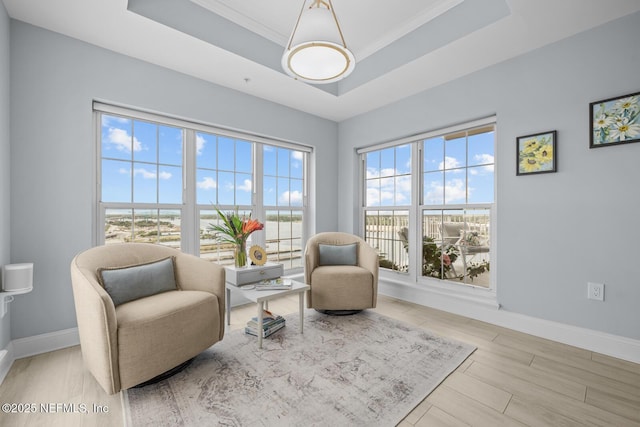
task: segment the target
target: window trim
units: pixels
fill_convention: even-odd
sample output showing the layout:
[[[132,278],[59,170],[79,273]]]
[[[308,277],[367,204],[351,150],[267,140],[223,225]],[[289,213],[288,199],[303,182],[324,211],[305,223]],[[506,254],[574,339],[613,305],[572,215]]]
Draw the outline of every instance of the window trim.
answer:
[[[400,145],[409,144],[417,142],[434,137],[457,132],[466,131],[474,128],[497,123],[497,116],[494,115],[462,124],[454,125],[410,136],[395,140],[388,141],[359,148],[356,151],[357,154],[361,154],[384,149]]]
[[[485,299],[495,301],[498,284],[496,274],[498,262],[497,233],[497,210],[498,200],[497,185],[498,169],[497,146],[497,116],[493,115],[487,117],[463,123],[445,127],[398,139],[362,147],[355,150],[359,158],[358,164],[360,168],[359,176],[360,180],[358,203],[360,214],[358,219],[360,236],[365,236],[365,214],[367,210],[390,210],[383,206],[366,206],[366,153],[377,151],[405,144],[412,144],[412,203],[404,208],[409,211],[409,224],[415,226],[416,235],[423,235],[421,218],[425,210],[434,209],[471,209],[476,208],[483,209],[488,208],[491,216],[490,238],[491,252],[490,288],[485,288],[472,285],[422,276],[417,264],[421,254],[418,254],[419,246],[415,238],[409,240],[409,268],[407,272],[400,272],[381,268],[380,277],[394,283],[401,283],[405,285],[423,285],[440,293],[464,298]],[[424,205],[423,196],[423,187],[422,142],[427,139],[454,133],[467,131],[485,126],[493,126],[494,138],[494,174],[493,187],[494,195],[492,203],[468,203],[458,204]]]
[[[239,139],[287,148],[311,153],[314,147],[296,142],[233,129],[187,119],[181,118],[167,114],[156,113],[135,108],[121,106],[114,104],[97,101],[93,101],[93,111],[124,116],[167,125],[179,127],[184,127],[195,130]]]
[[[197,131],[246,141],[252,143],[253,155],[252,180],[253,186],[250,206],[243,205],[239,208],[250,209],[256,217],[263,216],[270,208],[263,205],[262,189],[263,185],[263,176],[262,153],[265,145],[297,151],[303,153],[303,197],[302,206],[285,207],[289,210],[299,211],[303,214],[302,244],[303,250],[307,239],[312,233],[314,222],[310,213],[310,197],[314,148],[300,143],[207,124],[195,121],[94,100],[92,114],[94,122],[95,171],[94,176],[94,191],[92,239],[94,245],[100,245],[105,243],[104,227],[106,209],[172,209],[180,211],[182,221],[181,232],[181,250],[186,253],[198,255],[200,246],[199,231],[199,212],[205,208],[197,202],[196,186],[197,176],[196,146],[195,141]],[[183,130],[182,169],[182,204],[119,202],[102,202],[102,122],[101,118],[103,114],[125,117],[134,120],[140,120],[156,124],[177,127]],[[254,240],[255,244],[265,245],[265,238],[262,234]],[[296,268],[287,272],[295,273],[302,269]],[[283,205],[276,209],[285,209]]]

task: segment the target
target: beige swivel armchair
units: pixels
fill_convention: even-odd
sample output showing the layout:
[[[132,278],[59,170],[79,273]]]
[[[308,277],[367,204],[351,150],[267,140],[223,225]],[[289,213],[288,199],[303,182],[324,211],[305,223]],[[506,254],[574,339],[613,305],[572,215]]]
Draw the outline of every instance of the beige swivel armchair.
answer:
[[[142,243],[126,243],[95,247],[76,255],[71,264],[71,277],[82,353],[86,366],[107,393],[112,394],[147,381],[189,360],[223,338],[224,332],[225,290],[225,271],[221,266],[165,246]],[[104,286],[99,269],[103,268],[112,269],[149,263],[173,257],[175,289],[136,299],[116,305]]]
[[[379,260],[378,255],[375,250],[360,237],[346,233],[334,232],[327,232],[317,234],[308,240],[305,250],[305,282],[310,285],[310,289],[307,293],[307,307],[321,311],[356,311],[376,307],[377,298]],[[352,247],[355,243],[355,253],[347,253]],[[332,263],[337,257],[339,266]]]

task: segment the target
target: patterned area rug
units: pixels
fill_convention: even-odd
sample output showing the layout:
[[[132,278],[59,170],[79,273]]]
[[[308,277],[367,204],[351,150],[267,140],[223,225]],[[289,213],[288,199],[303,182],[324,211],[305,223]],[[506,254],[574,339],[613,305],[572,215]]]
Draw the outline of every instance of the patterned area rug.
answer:
[[[141,388],[128,390],[124,395],[127,424],[132,427],[155,426],[395,426],[475,350],[473,346],[436,336],[426,331],[375,313],[372,309],[350,316],[330,316],[310,310],[305,315],[304,334],[299,334],[299,315],[286,316],[286,327],[264,340],[262,350],[257,349],[257,339],[238,330],[227,333],[223,340],[196,357],[189,367],[169,379]]]

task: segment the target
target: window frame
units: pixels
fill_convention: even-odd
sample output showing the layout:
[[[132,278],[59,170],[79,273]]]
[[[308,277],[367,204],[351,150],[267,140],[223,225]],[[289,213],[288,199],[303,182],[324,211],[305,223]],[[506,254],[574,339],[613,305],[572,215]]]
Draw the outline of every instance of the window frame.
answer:
[[[303,153],[303,205],[295,208],[303,213],[302,249],[305,245],[313,224],[309,214],[310,172],[310,163],[313,158],[313,148],[299,143],[281,140],[218,127],[206,124],[121,106],[93,101],[93,112],[95,133],[96,163],[94,178],[94,188],[95,192],[93,238],[94,245],[105,245],[104,227],[106,218],[105,212],[109,209],[179,210],[181,217],[181,251],[200,256],[200,212],[204,210],[213,210],[215,206],[198,204],[197,195],[197,159],[196,134],[200,132],[226,137],[251,143],[252,151],[252,176],[251,205],[241,205],[238,209],[251,211],[254,218],[262,219],[267,209],[262,205],[263,177],[262,152],[265,145],[293,150]],[[177,204],[122,202],[102,202],[102,115],[117,116],[133,120],[140,120],[156,124],[177,127],[183,130],[182,147],[182,204]],[[257,232],[252,235],[252,243],[265,247],[265,232]],[[235,209],[233,205],[219,205],[223,211]],[[301,272],[302,268],[287,270],[290,274]]]
[[[498,202],[497,183],[498,174],[497,141],[497,120],[496,115],[426,132],[395,140],[363,147],[356,150],[359,159],[360,179],[358,204],[360,208],[359,225],[359,233],[364,239],[366,211],[384,209],[379,206],[366,206],[367,185],[366,180],[366,157],[367,153],[405,144],[412,144],[412,202],[410,206],[397,207],[409,211],[410,236],[423,236],[423,213],[430,210],[459,210],[488,209],[490,217],[490,232],[489,239],[491,250],[490,286],[488,288],[436,278],[422,276],[422,267],[417,264],[422,262],[422,248],[417,239],[409,239],[409,267],[406,273],[385,269],[380,270],[380,277],[393,283],[411,284],[415,283],[444,293],[464,296],[477,293],[489,294],[489,299],[495,299],[497,287],[496,278],[497,264],[497,206]],[[493,127],[494,170],[493,175],[493,203],[446,203],[431,205],[424,205],[424,187],[423,142],[429,139],[489,126]],[[466,175],[470,166],[466,164],[464,169]]]

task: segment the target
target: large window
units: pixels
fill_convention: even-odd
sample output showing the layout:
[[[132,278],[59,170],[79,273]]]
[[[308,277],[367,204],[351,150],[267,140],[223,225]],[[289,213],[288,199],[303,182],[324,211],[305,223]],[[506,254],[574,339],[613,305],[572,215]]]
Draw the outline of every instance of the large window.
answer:
[[[303,208],[306,204],[305,197],[304,172],[305,168],[304,153],[290,149],[263,145],[263,172],[264,176],[263,197],[263,202],[266,212],[266,247],[268,260],[285,264],[285,268],[295,268],[302,267],[303,237]]]
[[[365,155],[365,207],[364,212],[365,234],[364,238],[371,245],[378,250],[382,267],[400,271],[407,271],[409,262],[407,241],[410,230],[408,207],[412,205],[411,178],[411,145],[403,145],[370,152]]]
[[[181,248],[181,222],[183,194],[182,170],[183,164],[182,148],[183,144],[183,133],[181,129],[145,121],[111,115],[103,114],[101,118],[101,199],[105,203],[104,216],[104,239],[105,243],[124,242],[153,242]]]
[[[265,223],[265,230],[253,233],[248,244],[256,244],[266,248],[269,260],[284,263],[286,270],[301,267],[307,193],[307,166],[310,148],[229,131],[193,123],[96,103],[99,153],[97,243],[134,242],[151,242],[172,246],[222,264],[233,264],[233,248],[217,242],[209,227],[219,222],[216,207],[225,212],[237,209],[241,215],[251,216]]]
[[[380,267],[415,274],[416,278],[438,279],[488,288],[492,288],[490,268],[491,255],[492,215],[494,208],[494,165],[495,125],[494,118],[418,136],[408,142],[403,140],[396,146],[373,147],[361,151],[364,165],[363,230],[364,238],[379,251]],[[419,158],[411,163],[411,152]],[[411,164],[420,171],[412,174]]]
[[[229,264],[233,263],[234,247],[230,244],[218,244],[214,236],[209,229],[212,224],[220,225],[221,221],[214,207],[218,207],[224,212],[237,209],[240,215],[248,216],[252,215],[253,173],[253,143],[243,140],[215,134],[202,132],[195,132],[196,151],[196,194],[200,241],[199,248],[200,256],[210,259],[222,264]],[[250,239],[255,239],[253,234]]]

